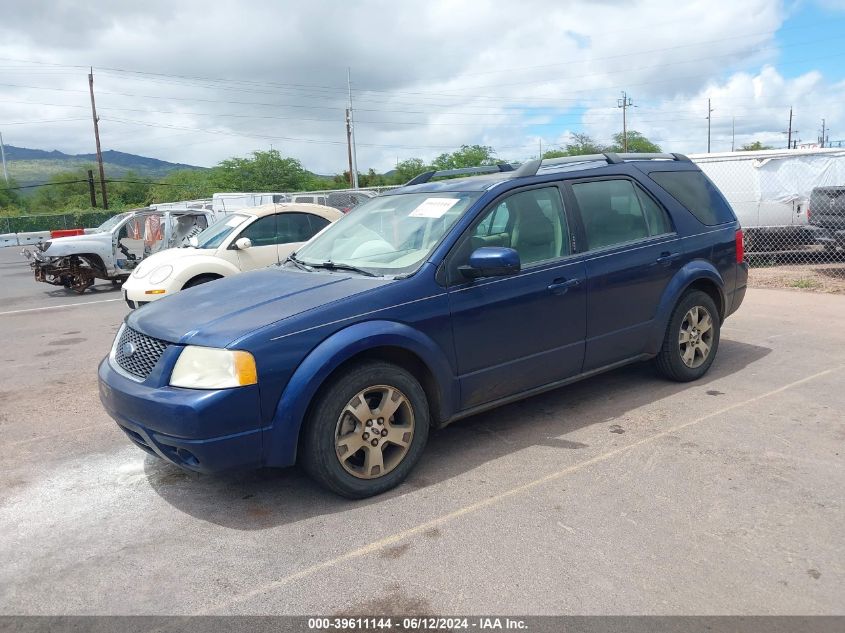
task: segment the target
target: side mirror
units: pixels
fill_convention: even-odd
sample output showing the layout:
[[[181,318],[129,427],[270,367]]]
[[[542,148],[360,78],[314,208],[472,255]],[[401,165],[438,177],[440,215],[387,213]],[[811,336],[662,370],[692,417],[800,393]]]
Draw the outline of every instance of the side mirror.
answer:
[[[248,249],[253,245],[250,239],[245,237],[241,237],[234,242],[234,246],[236,250],[244,250]]]
[[[193,236],[188,239],[188,242],[189,246],[194,247],[198,247],[198,238],[195,236]]]
[[[459,270],[464,277],[471,279],[487,277],[513,275],[519,272],[521,268],[520,260],[518,252],[512,248],[496,247],[481,247],[473,252],[470,256],[468,265],[460,266]]]

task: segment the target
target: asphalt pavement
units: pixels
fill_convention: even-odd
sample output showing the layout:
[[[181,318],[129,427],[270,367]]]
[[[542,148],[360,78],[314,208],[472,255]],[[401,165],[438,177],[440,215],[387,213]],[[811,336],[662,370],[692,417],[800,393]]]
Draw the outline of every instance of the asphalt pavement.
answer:
[[[188,474],[133,447],[99,406],[95,371],[128,309],[115,288],[101,282],[82,296],[37,282],[15,248],[0,251],[0,574],[0,614],[638,614],[844,614],[845,597],[845,296],[774,290],[750,290],[741,310],[726,322],[717,359],[705,380],[681,386],[658,378],[647,364],[632,366],[459,422],[433,435],[417,470],[403,486],[380,497],[352,503],[317,488],[297,468],[214,476]]]

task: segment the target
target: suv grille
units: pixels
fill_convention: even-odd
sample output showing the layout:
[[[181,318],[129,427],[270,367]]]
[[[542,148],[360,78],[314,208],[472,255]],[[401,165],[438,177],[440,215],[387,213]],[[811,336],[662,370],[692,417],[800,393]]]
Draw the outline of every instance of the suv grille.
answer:
[[[119,367],[128,373],[139,378],[144,379],[149,375],[165,350],[169,346],[167,342],[148,336],[126,326],[115,346],[115,360]]]

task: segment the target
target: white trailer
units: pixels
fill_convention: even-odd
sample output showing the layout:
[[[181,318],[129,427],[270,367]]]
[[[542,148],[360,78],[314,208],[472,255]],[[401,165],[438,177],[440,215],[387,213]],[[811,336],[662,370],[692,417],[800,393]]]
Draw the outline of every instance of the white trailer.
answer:
[[[819,239],[822,235],[818,228],[808,224],[807,210],[813,187],[845,184],[845,150],[838,148],[812,148],[793,150],[771,150],[701,154],[694,154],[689,156],[720,189],[734,209],[746,234],[746,251],[751,252],[791,252],[819,245]]]

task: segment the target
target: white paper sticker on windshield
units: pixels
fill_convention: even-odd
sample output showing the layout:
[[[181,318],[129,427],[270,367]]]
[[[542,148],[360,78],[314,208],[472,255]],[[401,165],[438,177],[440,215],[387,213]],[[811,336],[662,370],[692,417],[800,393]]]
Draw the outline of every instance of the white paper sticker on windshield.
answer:
[[[227,226],[234,227],[238,226],[246,220],[246,216],[234,216],[225,222]]]
[[[409,215],[409,217],[440,218],[451,208],[460,201],[460,199],[446,198],[428,198],[415,208]]]

